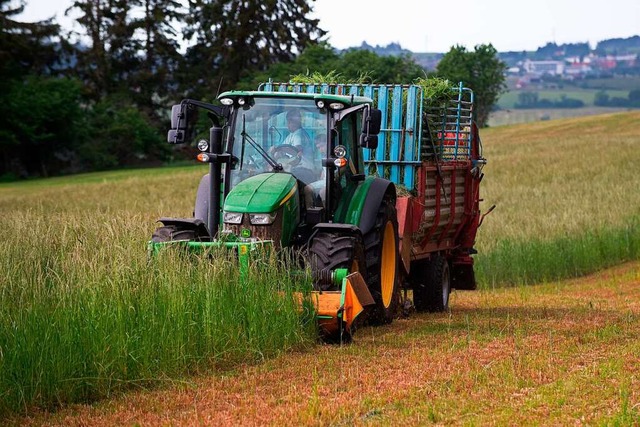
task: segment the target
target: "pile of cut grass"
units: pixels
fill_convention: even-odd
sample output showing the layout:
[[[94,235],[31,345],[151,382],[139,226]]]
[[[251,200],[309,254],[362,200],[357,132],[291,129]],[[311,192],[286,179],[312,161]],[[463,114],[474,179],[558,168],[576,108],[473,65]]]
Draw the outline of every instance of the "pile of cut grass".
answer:
[[[295,290],[308,290],[309,278],[289,276],[287,265],[273,258],[253,263],[247,277],[241,277],[234,259],[224,252],[210,254],[215,262],[205,256],[196,259],[177,250],[168,250],[151,260],[147,258],[146,245],[155,221],[135,210],[151,209],[147,204],[159,198],[165,185],[198,177],[198,172],[184,168],[169,176],[159,175],[143,186],[138,176],[119,176],[114,182],[108,174],[103,181],[69,185],[60,180],[53,185],[19,185],[2,188],[0,227],[4,230],[4,242],[0,250],[0,414],[26,410],[35,406],[49,408],[62,403],[84,402],[109,396],[132,387],[146,387],[219,368],[227,369],[241,362],[259,361],[287,350],[311,345],[316,339],[314,315],[310,311],[300,312],[291,294]],[[168,201],[181,205],[180,196]]]

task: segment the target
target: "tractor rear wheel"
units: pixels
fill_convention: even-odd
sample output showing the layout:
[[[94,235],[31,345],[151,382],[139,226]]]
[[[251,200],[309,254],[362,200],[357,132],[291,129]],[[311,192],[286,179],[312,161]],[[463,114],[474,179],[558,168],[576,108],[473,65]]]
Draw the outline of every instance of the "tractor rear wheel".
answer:
[[[400,296],[399,257],[399,246],[397,212],[392,199],[388,198],[383,201],[378,211],[374,228],[365,236],[367,270],[369,274],[368,285],[376,304],[374,310],[369,318],[370,323],[375,325],[391,323],[396,315]]]
[[[425,262],[424,267],[424,271],[419,283],[414,285],[413,293],[414,305],[417,311],[442,312],[448,309],[450,290],[451,292],[451,281],[449,264],[446,258],[441,255],[436,255],[430,260]]]
[[[190,229],[181,229],[174,225],[167,226],[163,226],[156,229],[152,235],[152,242],[157,243],[176,241],[184,241],[195,240],[196,234],[194,230]]]
[[[338,290],[331,280],[331,271],[340,268],[345,268],[352,272],[359,271],[363,276],[366,282],[366,277],[364,251],[364,246],[361,238],[351,235],[337,234],[326,232],[319,232],[313,239],[309,247],[308,253],[311,269],[319,290]]]

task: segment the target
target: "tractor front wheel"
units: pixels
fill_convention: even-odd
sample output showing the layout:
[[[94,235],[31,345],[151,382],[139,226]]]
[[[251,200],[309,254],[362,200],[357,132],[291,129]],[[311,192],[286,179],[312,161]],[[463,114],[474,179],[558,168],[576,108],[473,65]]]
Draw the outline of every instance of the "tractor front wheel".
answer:
[[[328,232],[319,232],[313,239],[309,247],[309,256],[310,266],[318,289],[323,291],[330,290],[338,290],[332,282],[331,271],[340,268],[345,268],[352,272],[359,271],[366,281],[363,243],[361,238],[352,235],[336,234]]]
[[[377,325],[391,323],[396,315],[400,296],[399,257],[399,248],[397,213],[391,198],[387,198],[383,202],[378,211],[374,228],[365,236],[367,269],[369,273],[368,286],[376,304],[374,310],[369,318],[371,324]]]

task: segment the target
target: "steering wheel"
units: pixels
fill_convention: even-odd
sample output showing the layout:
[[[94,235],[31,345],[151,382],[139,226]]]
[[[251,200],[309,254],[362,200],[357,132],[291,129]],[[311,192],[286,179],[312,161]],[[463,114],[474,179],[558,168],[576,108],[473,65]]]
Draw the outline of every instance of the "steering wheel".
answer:
[[[293,167],[300,163],[301,159],[301,150],[293,145],[287,144],[281,144],[281,145],[274,147],[271,152],[273,159],[285,166]]]

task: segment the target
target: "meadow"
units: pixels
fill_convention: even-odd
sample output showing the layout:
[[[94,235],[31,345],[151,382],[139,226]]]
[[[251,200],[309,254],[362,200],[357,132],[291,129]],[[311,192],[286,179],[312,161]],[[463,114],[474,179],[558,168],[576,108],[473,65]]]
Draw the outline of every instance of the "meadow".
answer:
[[[519,94],[523,92],[534,92],[538,94],[539,100],[546,99],[550,101],[560,101],[562,96],[566,96],[568,98],[581,100],[587,106],[594,106],[595,96],[601,89],[589,88],[567,87],[560,89],[538,89],[533,87],[515,90],[511,90],[503,94],[498,101],[498,105],[503,109],[510,109],[515,108],[515,104],[519,102]],[[605,91],[611,98],[616,97],[627,99],[629,92],[628,90],[614,89],[609,89]]]
[[[491,127],[528,123],[542,121],[572,118],[593,115],[598,115],[616,113],[628,111],[626,108],[608,107],[591,107],[574,108],[538,109],[502,109],[491,112],[489,117],[488,124]]]
[[[478,276],[485,287],[519,283],[532,283],[585,274],[626,260],[637,259],[640,254],[640,179],[635,168],[640,160],[640,111],[585,117],[485,129],[482,135],[488,161],[482,197],[485,210],[494,203],[498,207],[486,219],[479,232],[477,264]]]
[[[240,363],[260,362],[291,350],[311,348],[315,340],[312,322],[278,291],[304,287],[304,281],[290,278],[277,261],[257,266],[248,280],[241,280],[232,260],[218,255],[215,262],[186,261],[179,253],[168,253],[150,263],[145,246],[160,216],[191,216],[197,183],[205,169],[198,166],[103,173],[0,185],[0,226],[6,235],[0,251],[0,415],[15,412],[29,413],[35,407],[51,408],[72,402],[84,402],[120,394],[121,390],[178,383],[197,374],[224,372]],[[632,112],[494,128],[481,131],[488,163],[482,191],[484,211],[494,203],[498,208],[485,220],[478,234],[476,265],[483,299],[492,288],[551,281],[560,278],[578,276],[640,257],[640,180],[636,165],[640,163],[640,113]]]

